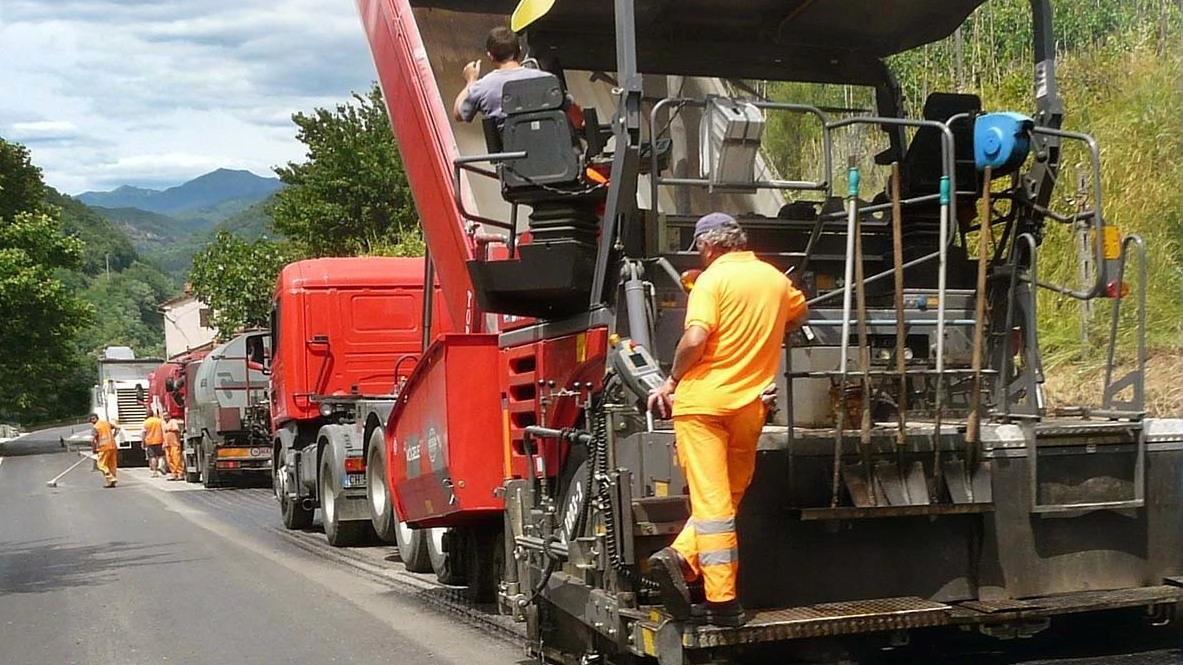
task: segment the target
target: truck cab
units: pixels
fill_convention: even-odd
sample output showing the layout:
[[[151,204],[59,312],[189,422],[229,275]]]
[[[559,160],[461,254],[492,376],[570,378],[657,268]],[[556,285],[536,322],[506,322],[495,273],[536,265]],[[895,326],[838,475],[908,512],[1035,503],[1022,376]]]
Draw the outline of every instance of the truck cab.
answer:
[[[294,530],[311,526],[315,510],[322,507],[326,535],[331,545],[353,545],[373,535],[372,509],[367,494],[367,456],[372,438],[380,442],[388,415],[404,381],[416,364],[424,343],[424,306],[425,260],[418,258],[357,257],[312,259],[291,264],[282,270],[276,286],[271,325],[270,391],[273,482],[285,526]]]

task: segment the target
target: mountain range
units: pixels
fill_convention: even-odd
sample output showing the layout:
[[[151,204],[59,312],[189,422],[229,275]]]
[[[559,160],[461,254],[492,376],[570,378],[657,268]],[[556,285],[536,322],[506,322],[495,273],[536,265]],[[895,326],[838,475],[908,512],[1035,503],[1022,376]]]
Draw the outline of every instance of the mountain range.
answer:
[[[244,170],[218,169],[177,186],[162,191],[123,185],[111,191],[89,191],[73,197],[113,224],[125,233],[138,253],[160,266],[181,283],[195,255],[222,227],[248,240],[269,232],[270,220],[264,205],[284,185],[276,178],[265,178]]]
[[[171,214],[213,208],[228,201],[239,200],[260,201],[283,187],[279,179],[262,177],[248,171],[222,168],[200,176],[182,184],[162,191],[129,186],[121,186],[114,190],[103,192],[88,191],[73,197],[88,205],[106,208],[133,208],[156,213]]]

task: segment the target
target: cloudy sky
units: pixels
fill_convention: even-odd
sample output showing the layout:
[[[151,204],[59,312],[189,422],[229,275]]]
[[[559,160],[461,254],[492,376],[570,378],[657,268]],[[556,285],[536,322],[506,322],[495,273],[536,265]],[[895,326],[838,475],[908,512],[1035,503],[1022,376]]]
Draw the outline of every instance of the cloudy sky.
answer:
[[[296,140],[291,114],[348,101],[351,91],[366,91],[376,76],[354,0],[0,0],[0,137],[26,145],[48,184],[68,194],[132,185],[163,189],[220,167],[245,169],[270,177],[272,166],[303,158],[303,145]]]

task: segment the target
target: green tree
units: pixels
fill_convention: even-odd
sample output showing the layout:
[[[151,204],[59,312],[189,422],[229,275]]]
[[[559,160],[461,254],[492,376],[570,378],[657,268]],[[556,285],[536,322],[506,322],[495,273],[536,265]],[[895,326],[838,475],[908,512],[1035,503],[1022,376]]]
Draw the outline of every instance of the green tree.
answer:
[[[306,162],[291,162],[274,170],[287,187],[277,193],[269,209],[276,230],[303,247],[313,256],[341,256],[363,254],[405,254],[422,252],[416,213],[410,191],[379,88],[375,84],[366,96],[354,92],[352,102],[338,105],[335,110],[317,109],[311,114],[297,113],[292,117],[298,128],[297,138],[308,147]]]
[[[279,272],[285,264],[300,257],[291,245],[261,238],[247,242],[222,229],[209,245],[195,256],[189,279],[195,296],[210,307],[212,312],[211,325],[218,331],[220,339],[227,339],[237,331],[246,328],[266,326],[268,319],[273,288]]]
[[[82,266],[83,243],[75,237],[63,235],[58,210],[45,202],[46,191],[39,169],[32,164],[27,148],[0,139],[0,322],[0,393],[0,418],[36,419],[45,417],[59,408],[69,388],[65,377],[76,376],[79,361],[74,344],[81,329],[90,321],[93,311],[68,288],[61,276]]]

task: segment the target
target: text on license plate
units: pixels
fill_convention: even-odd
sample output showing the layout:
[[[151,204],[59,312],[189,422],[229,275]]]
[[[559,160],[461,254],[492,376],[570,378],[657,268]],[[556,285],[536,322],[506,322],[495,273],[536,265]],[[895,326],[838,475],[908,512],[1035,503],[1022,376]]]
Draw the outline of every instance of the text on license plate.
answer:
[[[361,488],[366,487],[366,477],[364,473],[348,473],[345,475],[343,487],[346,488]]]

